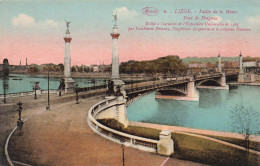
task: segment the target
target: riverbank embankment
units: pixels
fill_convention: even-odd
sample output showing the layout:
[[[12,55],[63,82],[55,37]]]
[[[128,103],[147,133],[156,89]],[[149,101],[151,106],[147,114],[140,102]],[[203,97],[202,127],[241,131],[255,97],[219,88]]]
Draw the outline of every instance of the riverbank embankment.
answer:
[[[227,137],[231,138],[235,138],[243,140],[244,138],[241,134],[235,133],[225,132],[209,130],[200,129],[190,128],[185,127],[173,126],[157,124],[148,123],[138,122],[131,121],[130,120],[129,125],[133,126],[137,126],[149,128],[152,128],[160,130],[169,130],[173,132],[176,131],[180,131],[190,133],[198,134],[202,135],[215,136]],[[251,140],[251,141],[260,142],[260,136],[254,136]]]

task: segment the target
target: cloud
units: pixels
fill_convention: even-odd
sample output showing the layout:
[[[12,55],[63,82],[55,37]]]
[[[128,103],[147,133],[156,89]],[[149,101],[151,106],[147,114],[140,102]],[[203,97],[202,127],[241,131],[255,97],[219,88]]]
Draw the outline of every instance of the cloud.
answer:
[[[114,15],[116,12],[118,17],[120,19],[128,18],[132,18],[135,17],[139,15],[137,11],[133,10],[126,9],[128,8],[126,7],[119,7],[121,8],[117,8],[113,11]]]
[[[25,14],[20,14],[17,16],[13,17],[12,22],[13,25],[17,27],[46,27],[50,28],[51,27],[56,27],[60,25],[61,24],[60,22],[49,19],[41,21],[34,21],[36,20],[32,17]]]
[[[258,16],[252,17],[252,16],[248,18],[248,22],[253,25],[260,25],[260,16]]]
[[[60,23],[56,21],[48,19],[49,20],[44,21],[43,24],[44,26],[53,27],[57,27]]]
[[[22,27],[34,25],[35,23],[35,22],[34,18],[25,14],[19,14],[18,16],[14,17],[13,16],[12,23],[15,27],[16,26],[22,26]]]

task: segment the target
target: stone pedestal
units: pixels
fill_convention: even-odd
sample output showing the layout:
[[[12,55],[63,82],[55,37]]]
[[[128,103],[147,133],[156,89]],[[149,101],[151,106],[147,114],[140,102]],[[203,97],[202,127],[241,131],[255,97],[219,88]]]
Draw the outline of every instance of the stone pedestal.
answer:
[[[126,100],[123,96],[118,96],[117,99],[116,114],[116,120],[123,124],[125,128],[126,127],[127,127],[129,123],[127,116],[127,111],[125,106]]]
[[[199,99],[199,98],[196,92],[195,83],[193,79],[193,77],[190,81],[189,83],[188,81],[187,88],[187,97],[191,98],[192,101],[198,101]]]
[[[224,73],[223,71],[222,76],[220,79],[220,82],[221,86],[225,89],[229,89],[229,87],[226,83],[225,71]]]
[[[251,73],[250,76],[250,82],[255,82],[255,74]]]
[[[41,94],[41,90],[36,90],[36,94],[38,95]]]
[[[159,139],[160,139],[157,145],[158,154],[166,156],[169,156],[173,154],[174,152],[174,143],[172,139],[171,138],[171,131],[167,130],[164,130],[160,132]]]
[[[226,80],[225,76],[222,76],[221,79],[221,86],[226,86]]]
[[[238,82],[245,82],[244,77],[244,72],[242,71],[240,71],[238,77]]]
[[[121,80],[117,79],[118,80],[113,80],[114,84],[114,91],[116,92],[117,91],[117,87],[120,86],[120,92],[124,95],[122,96],[126,97],[125,87],[125,83]]]
[[[65,78],[65,82],[64,80],[65,86],[65,93],[74,93],[75,83],[75,82],[70,76],[69,78]]]
[[[111,107],[109,107],[104,110],[95,116],[96,119],[114,119],[123,124],[125,128],[126,127],[127,127],[129,123],[127,116],[127,110],[125,105],[126,103],[126,98],[125,100],[123,96],[117,96],[116,100],[116,104]]]

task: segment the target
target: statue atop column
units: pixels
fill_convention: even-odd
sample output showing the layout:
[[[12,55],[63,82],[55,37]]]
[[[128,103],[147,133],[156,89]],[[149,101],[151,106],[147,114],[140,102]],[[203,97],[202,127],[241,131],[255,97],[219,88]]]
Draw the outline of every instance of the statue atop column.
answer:
[[[70,34],[69,29],[69,24],[72,22],[65,21],[66,23],[67,29],[66,34]]]
[[[116,22],[117,24],[117,13],[114,14],[116,15],[112,15],[114,19],[113,22],[114,22],[114,26],[117,26]]]

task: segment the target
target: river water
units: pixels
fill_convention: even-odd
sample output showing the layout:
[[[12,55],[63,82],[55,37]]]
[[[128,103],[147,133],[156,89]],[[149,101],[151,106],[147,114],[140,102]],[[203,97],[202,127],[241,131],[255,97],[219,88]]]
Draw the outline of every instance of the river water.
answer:
[[[6,92],[6,94],[24,92],[29,91],[33,91],[33,87],[35,82],[39,82],[39,85],[42,90],[47,90],[48,88],[48,79],[45,77],[40,77],[27,75],[15,74],[11,74],[8,78],[0,77],[0,94],[4,94],[4,87]],[[74,78],[75,82],[77,83],[79,87],[87,87],[94,86],[94,83],[90,83],[92,82],[92,79],[84,78]],[[49,82],[50,89],[58,89],[58,88],[60,84],[60,78],[54,78],[50,77]],[[105,83],[103,79],[95,79],[95,86],[102,85],[106,84]]]
[[[242,105],[247,107],[250,106],[257,111],[260,112],[260,86],[256,86],[236,85],[238,86],[233,86],[228,90],[200,89],[198,90],[199,94],[199,101],[196,102],[192,101],[181,101],[165,99],[155,99],[155,92],[143,97],[132,104],[127,108],[127,114],[130,121],[134,121],[167,125],[203,129],[220,131],[229,132],[233,132],[231,126],[230,111],[234,106],[238,105],[238,106]]]

